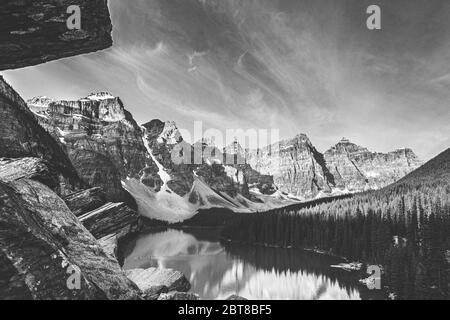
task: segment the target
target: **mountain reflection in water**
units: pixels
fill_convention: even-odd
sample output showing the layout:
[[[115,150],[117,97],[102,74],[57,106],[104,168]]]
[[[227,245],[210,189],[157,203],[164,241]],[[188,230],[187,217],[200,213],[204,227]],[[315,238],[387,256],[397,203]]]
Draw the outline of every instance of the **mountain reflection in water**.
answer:
[[[311,300],[315,299],[338,300],[350,300],[361,299],[360,291],[353,276],[345,271],[331,268],[330,265],[340,262],[334,258],[292,249],[269,248],[236,244],[230,245],[221,244],[218,237],[219,231],[212,229],[191,229],[182,231],[174,230],[158,231],[141,235],[127,245],[124,251],[125,256],[124,265],[125,269],[157,267],[174,269],[184,273],[192,285],[191,291],[200,295],[201,299],[224,299],[234,294],[250,299],[273,300]]]

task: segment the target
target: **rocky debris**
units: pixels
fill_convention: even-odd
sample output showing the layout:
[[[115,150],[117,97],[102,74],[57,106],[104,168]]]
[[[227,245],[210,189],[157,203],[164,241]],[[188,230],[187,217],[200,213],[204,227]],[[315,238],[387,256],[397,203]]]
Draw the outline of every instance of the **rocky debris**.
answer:
[[[106,196],[101,188],[92,188],[90,189],[84,190],[70,195],[63,198],[66,204],[72,212],[78,217],[102,206],[107,203]]]
[[[78,100],[70,101],[60,101],[45,97],[37,97],[28,101],[28,106],[34,113],[39,122],[60,144],[70,158],[79,175],[92,187],[102,187],[107,196],[109,201],[117,201],[126,202],[135,209],[135,204],[130,203],[131,197],[122,187],[121,181],[126,179],[133,178],[139,179],[142,175],[152,175],[157,169],[148,153],[143,141],[143,133],[129,112],[125,109],[121,99],[105,92],[99,92]],[[150,184],[150,179],[146,180]]]
[[[42,183],[58,193],[59,190],[59,181],[57,173],[52,169],[50,163],[39,158],[22,158],[16,159],[0,158],[0,179],[4,182],[9,182],[25,178],[31,179]]]
[[[16,270],[16,274],[8,280],[10,284],[12,279],[22,279],[30,294],[35,299],[138,299],[140,293],[138,289],[125,275],[121,269],[117,260],[108,255],[100,246],[93,236],[86,230],[61,199],[47,187],[38,182],[32,180],[22,179],[8,184],[0,183],[0,249]],[[80,270],[81,280],[81,290],[70,290],[67,284],[69,266],[73,266]]]
[[[124,203],[108,203],[92,211],[80,216],[79,219],[92,235],[98,239],[106,237],[106,236],[119,233],[125,229],[130,233],[138,227],[138,214]]]
[[[249,299],[247,299],[237,295],[232,295],[225,300],[230,301],[245,301]]]
[[[107,2],[103,0],[48,0],[44,1],[38,0],[3,0],[0,4],[0,14],[1,28],[0,37],[0,70],[19,68],[34,65],[61,58],[92,52],[110,47],[112,43],[111,33],[112,29]],[[70,5],[79,5],[81,12],[81,30],[69,30],[66,23],[71,14],[66,12]]]
[[[0,123],[0,158],[15,158],[32,157],[44,159],[52,166],[52,170],[57,174],[60,182],[58,193],[64,195],[72,193],[82,187],[83,185],[69,159],[57,142],[40,126],[32,112],[28,109],[26,104],[18,94],[0,76],[0,116],[2,120]]]
[[[337,187],[351,191],[362,191],[370,189],[379,189],[397,181],[422,165],[422,163],[417,157],[411,149],[402,149],[387,153],[382,153],[372,152],[365,148],[357,145],[351,142],[347,139],[343,138],[340,142],[333,147],[324,154],[325,160],[330,171],[334,176]]]
[[[168,288],[168,291],[173,291],[186,292],[190,290],[190,283],[182,273],[174,270],[168,269],[148,268],[150,269],[135,269],[126,271],[127,277],[137,284],[137,285],[144,294],[144,295],[148,292],[152,293],[152,289],[156,286],[164,286]]]
[[[168,293],[164,293],[159,296],[158,300],[162,300],[169,301],[167,300],[187,301],[195,301],[200,299],[198,295],[192,293],[180,292],[170,292]]]

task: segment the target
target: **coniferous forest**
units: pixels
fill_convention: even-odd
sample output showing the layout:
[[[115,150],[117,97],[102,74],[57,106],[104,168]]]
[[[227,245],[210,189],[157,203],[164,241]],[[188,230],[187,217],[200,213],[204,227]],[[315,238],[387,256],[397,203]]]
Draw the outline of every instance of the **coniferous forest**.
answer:
[[[381,265],[383,269],[382,285],[386,292],[397,299],[449,299],[450,265],[450,150],[448,150],[399,182],[382,190],[360,194],[351,197],[318,204],[311,203],[310,207],[296,208],[292,207],[264,213],[257,213],[239,217],[226,227],[222,234],[225,239],[248,243],[296,249],[316,249],[364,263]]]

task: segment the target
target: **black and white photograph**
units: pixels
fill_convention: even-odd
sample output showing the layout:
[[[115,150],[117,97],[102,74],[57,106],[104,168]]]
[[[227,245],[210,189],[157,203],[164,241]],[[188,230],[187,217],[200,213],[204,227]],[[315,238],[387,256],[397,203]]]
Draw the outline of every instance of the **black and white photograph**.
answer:
[[[450,300],[450,2],[446,0],[0,0],[0,300],[134,300],[165,309],[183,319],[252,316],[263,319],[282,312],[280,301],[295,303],[313,300]]]

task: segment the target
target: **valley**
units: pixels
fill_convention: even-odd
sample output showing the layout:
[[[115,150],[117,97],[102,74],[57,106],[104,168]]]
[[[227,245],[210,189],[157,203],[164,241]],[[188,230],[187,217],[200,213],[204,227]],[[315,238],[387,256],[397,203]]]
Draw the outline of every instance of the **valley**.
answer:
[[[64,258],[80,266],[84,276],[94,283],[108,278],[108,274],[91,271],[99,264],[85,251],[81,259],[73,254],[90,242],[95,244],[116,274],[108,280],[121,284],[120,298],[143,297],[147,299],[226,299],[229,294],[251,299],[383,299],[446,298],[448,294],[448,263],[446,256],[449,246],[448,151],[423,165],[411,149],[400,149],[386,154],[373,152],[344,139],[324,153],[318,151],[307,136],[302,134],[264,149],[248,151],[236,142],[222,150],[206,139],[192,145],[184,141],[175,123],[154,120],[139,126],[121,99],[105,92],[96,93],[75,101],[59,101],[44,97],[33,98],[26,103],[6,82],[1,82],[5,99],[2,106],[3,113],[18,129],[3,126],[0,172],[5,197],[28,203],[28,210],[39,210],[35,206],[40,200],[30,200],[31,193],[55,198],[66,213],[57,228],[88,228],[81,240],[66,233],[56,232],[45,211],[38,211],[44,225],[35,228],[34,236],[46,242],[51,247],[39,246],[47,252],[57,242]],[[357,281],[365,276],[331,268],[347,259],[383,268],[383,289],[372,293]],[[193,153],[199,147],[206,156],[200,163],[178,162],[172,158],[173,150],[189,150]],[[105,287],[103,293],[86,288],[84,295],[114,297]],[[27,214],[16,212],[19,220],[9,223],[29,225]],[[19,122],[25,123],[27,129],[18,135]],[[80,242],[76,247],[66,247],[70,241]],[[43,202],[44,208],[52,208],[51,202]],[[224,160],[231,158],[237,160],[233,165]],[[206,279],[200,275],[209,270]],[[34,138],[35,144],[24,143]],[[290,288],[282,283],[293,283]],[[138,288],[130,289],[134,282]]]

